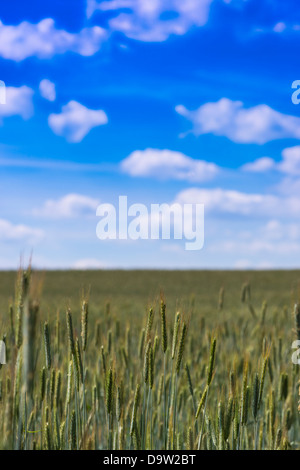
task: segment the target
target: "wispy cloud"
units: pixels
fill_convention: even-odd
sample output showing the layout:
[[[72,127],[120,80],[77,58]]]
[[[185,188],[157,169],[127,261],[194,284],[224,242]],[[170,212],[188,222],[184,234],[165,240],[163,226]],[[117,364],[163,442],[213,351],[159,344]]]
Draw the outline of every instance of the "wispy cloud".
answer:
[[[193,131],[196,135],[209,134],[213,134],[219,136],[224,136],[237,143],[250,143],[263,144],[275,139],[290,138],[295,138],[300,139],[300,118],[293,116],[283,114],[275,110],[264,104],[259,105],[246,109],[241,101],[232,101],[226,98],[222,98],[217,102],[206,103],[193,112],[181,105],[176,106],[176,111],[190,121],[193,125]]]
[[[174,202],[185,203],[201,203],[205,205],[205,211],[216,215],[221,214],[233,214],[246,216],[263,217],[277,216],[286,217],[299,217],[300,209],[300,197],[297,195],[292,195],[284,198],[271,194],[245,193],[240,191],[223,189],[219,188],[209,189],[190,188],[179,193]]]
[[[62,171],[87,172],[114,172],[118,171],[117,166],[113,164],[103,163],[98,164],[67,161],[54,160],[50,160],[25,158],[11,158],[0,158],[0,167],[15,168],[28,168],[45,170]]]
[[[64,30],[55,28],[55,21],[51,18],[47,18],[35,24],[25,21],[17,25],[5,25],[0,21],[0,56],[6,59],[10,59],[18,62],[33,56],[43,59],[50,58],[57,54],[62,54],[68,51],[72,51],[84,56],[90,56],[96,53],[107,36],[107,32],[103,29],[97,26],[83,29],[77,34],[70,33]]]
[[[0,242],[24,242],[30,244],[34,244],[41,240],[44,236],[44,232],[39,229],[30,227],[26,225],[20,224],[14,224],[9,221],[4,219],[0,219]]]
[[[50,114],[48,121],[50,127],[55,134],[65,137],[67,141],[74,143],[81,142],[84,137],[89,133],[92,128],[102,125],[107,124],[108,120],[107,116],[103,110],[92,110],[75,101],[71,101],[62,108],[61,114]]]
[[[67,218],[86,217],[91,215],[95,215],[96,209],[99,204],[99,200],[83,195],[73,193],[75,194],[69,194],[59,199],[55,200],[47,200],[43,207],[34,210],[33,215],[42,217],[53,218]]]
[[[154,177],[160,179],[172,179],[193,182],[200,182],[209,180],[216,176],[219,171],[219,167],[215,164],[200,160],[193,159],[179,152],[169,150],[148,149],[144,150],[138,150],[133,152],[125,159],[121,163],[121,167],[122,171],[134,177]]]

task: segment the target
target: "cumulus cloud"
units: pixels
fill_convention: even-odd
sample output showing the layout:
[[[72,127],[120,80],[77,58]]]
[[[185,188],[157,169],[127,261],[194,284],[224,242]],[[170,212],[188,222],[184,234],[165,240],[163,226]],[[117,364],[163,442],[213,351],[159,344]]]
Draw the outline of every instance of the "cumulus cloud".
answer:
[[[224,136],[237,143],[252,143],[263,144],[274,139],[289,138],[295,138],[300,139],[300,118],[293,116],[283,114],[275,110],[264,104],[259,105],[246,109],[241,101],[232,101],[226,98],[222,98],[217,102],[212,102],[204,104],[194,111],[190,111],[182,105],[176,106],[176,111],[187,119],[193,123],[193,132],[197,135],[207,134],[211,133],[220,136]]]
[[[71,101],[63,107],[61,113],[57,114],[51,114],[48,118],[48,123],[53,132],[58,135],[66,138],[70,142],[76,143],[81,142],[84,137],[89,133],[92,128],[106,124],[108,120],[107,116],[103,110],[92,110],[75,101]]]
[[[99,204],[99,201],[93,198],[84,195],[76,194],[69,194],[57,200],[47,200],[42,208],[33,210],[34,215],[38,216],[54,218],[73,218],[94,215]]]
[[[244,164],[241,168],[241,170],[249,172],[266,172],[270,170],[275,170],[283,173],[289,176],[292,186],[296,182],[291,180],[297,178],[300,174],[300,146],[296,146],[287,148],[282,151],[282,158],[279,162],[275,162],[272,158],[267,157],[263,157],[251,162]],[[283,184],[288,180],[283,180]]]
[[[266,194],[244,193],[239,191],[222,189],[221,188],[209,189],[190,188],[179,193],[174,201],[182,204],[186,203],[195,204],[197,203],[205,205],[205,211],[215,214],[233,214],[247,216],[264,216],[299,217],[300,211],[300,196],[291,196],[283,198],[275,195]]]
[[[282,151],[282,160],[278,165],[278,169],[283,172],[289,174],[293,176],[299,176],[300,174],[300,146],[296,146],[288,148],[287,148]]]
[[[27,243],[32,244],[36,243],[42,239],[45,233],[40,229],[32,228],[22,224],[14,224],[9,221],[4,219],[0,219],[0,242],[23,242]]]
[[[277,163],[271,158],[267,157],[263,157],[258,159],[253,162],[247,163],[240,168],[244,171],[253,172],[263,172],[274,169],[278,171],[286,174],[292,177],[299,177],[300,173],[300,146],[296,146],[287,148],[282,151],[282,159]]]
[[[164,179],[170,179],[183,180],[191,182],[199,182],[208,180],[214,177],[219,172],[219,168],[215,164],[193,159],[179,152],[169,150],[147,149],[142,151],[138,150],[133,152],[125,159],[121,163],[121,167],[122,171],[134,177],[152,177]]]
[[[213,0],[153,0],[149,1],[141,0],[116,0],[104,1],[88,0],[87,5],[87,16],[91,17],[96,10],[105,11],[110,11],[114,14],[109,23],[111,29],[115,31],[121,31],[128,37],[142,41],[149,41],[156,42],[165,41],[171,35],[184,35],[190,28],[202,26],[207,23],[210,6]]]
[[[107,37],[105,30],[97,26],[83,29],[77,34],[70,33],[64,30],[55,28],[55,24],[53,18],[45,18],[35,25],[25,21],[17,25],[4,25],[0,20],[0,56],[6,59],[10,59],[18,62],[33,56],[43,59],[48,59],[57,54],[61,54],[70,51],[77,53],[84,56],[90,56],[96,53],[100,48],[102,43]]]
[[[39,87],[39,89],[41,96],[49,101],[55,101],[56,97],[56,95],[55,84],[49,80],[48,79],[44,79],[40,82]]]
[[[30,118],[33,114],[33,105],[32,98],[34,93],[32,89],[24,85],[20,87],[6,87],[5,91],[6,95],[6,104],[0,106],[0,123],[3,118],[13,116],[19,115],[25,120]]]
[[[263,157],[258,159],[253,162],[247,163],[240,168],[244,171],[258,173],[264,172],[272,169],[275,168],[275,161],[271,158],[267,157]]]

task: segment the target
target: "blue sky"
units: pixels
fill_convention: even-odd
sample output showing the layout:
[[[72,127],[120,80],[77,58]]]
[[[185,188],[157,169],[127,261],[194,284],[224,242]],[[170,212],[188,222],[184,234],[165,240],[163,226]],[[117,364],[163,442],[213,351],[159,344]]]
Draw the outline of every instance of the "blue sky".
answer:
[[[28,4],[17,0],[0,6],[0,79],[6,83],[6,104],[0,104],[0,269],[17,268],[21,256],[26,260],[33,252],[33,265],[42,268],[248,268],[294,268],[300,266],[300,107],[292,103],[292,82],[300,78],[298,57],[300,26],[300,13],[295,0],[185,0],[98,0],[32,1]],[[96,236],[96,208],[99,203],[116,203],[119,195],[127,195],[129,203],[205,203],[205,245],[201,251],[187,252],[178,240],[99,241]]]

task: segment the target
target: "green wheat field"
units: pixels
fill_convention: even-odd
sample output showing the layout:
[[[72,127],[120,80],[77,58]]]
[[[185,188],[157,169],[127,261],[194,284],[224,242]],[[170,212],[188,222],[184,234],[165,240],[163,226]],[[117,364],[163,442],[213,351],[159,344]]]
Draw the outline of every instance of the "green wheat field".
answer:
[[[300,271],[240,272],[204,271],[80,271],[37,272],[28,270],[0,273],[0,339],[5,343],[6,363],[0,366],[0,449],[70,449],[74,450],[97,449],[125,450],[130,449],[183,450],[300,449],[300,426],[298,409],[300,366],[292,363],[292,343],[300,337]]]

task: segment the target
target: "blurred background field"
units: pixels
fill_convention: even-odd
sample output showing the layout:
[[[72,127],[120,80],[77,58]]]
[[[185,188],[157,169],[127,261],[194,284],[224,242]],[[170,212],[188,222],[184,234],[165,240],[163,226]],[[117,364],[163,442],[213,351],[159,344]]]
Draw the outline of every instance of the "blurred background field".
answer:
[[[78,310],[83,292],[89,294],[91,314],[105,312],[106,304],[110,304],[111,309],[121,317],[130,319],[135,318],[137,322],[144,319],[144,314],[148,307],[158,300],[162,292],[166,297],[169,311],[174,312],[176,307],[187,312],[193,302],[195,312],[207,317],[207,321],[218,312],[218,295],[221,287],[225,288],[224,310],[228,315],[235,309],[240,309],[240,297],[241,285],[246,282],[250,282],[252,289],[252,301],[254,308],[260,308],[263,301],[267,301],[270,308],[277,310],[286,306],[290,309],[297,300],[298,290],[300,283],[300,271],[169,271],[154,271],[148,270],[126,271],[119,270],[87,271],[51,271],[34,273],[33,277],[39,284],[39,294],[41,311],[46,315],[56,313],[57,309],[65,310],[67,306]],[[16,272],[0,272],[0,307],[2,312],[7,310],[9,299],[13,298],[16,278]]]

